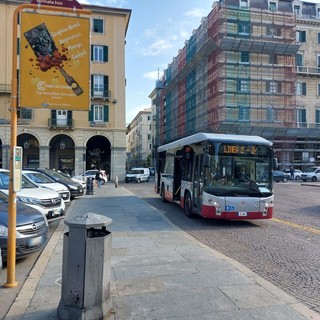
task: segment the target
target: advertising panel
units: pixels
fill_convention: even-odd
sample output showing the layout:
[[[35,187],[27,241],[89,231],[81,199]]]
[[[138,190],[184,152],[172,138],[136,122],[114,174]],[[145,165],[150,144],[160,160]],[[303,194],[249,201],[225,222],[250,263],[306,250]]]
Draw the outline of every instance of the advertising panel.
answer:
[[[21,25],[20,48],[19,106],[27,108],[58,109],[71,110],[89,110],[90,86],[90,45],[89,41],[90,23],[90,19],[69,16],[43,15],[26,12],[21,13]]]

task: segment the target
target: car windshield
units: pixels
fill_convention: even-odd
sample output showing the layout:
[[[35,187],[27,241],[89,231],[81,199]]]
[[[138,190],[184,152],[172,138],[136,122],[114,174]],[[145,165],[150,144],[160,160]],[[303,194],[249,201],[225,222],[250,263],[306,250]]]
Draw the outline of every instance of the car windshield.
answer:
[[[40,183],[38,184],[45,183],[54,183],[55,181],[47,176],[39,172],[26,172],[28,173],[23,173],[29,178],[36,183]]]
[[[57,181],[70,181],[70,178],[69,178],[62,174],[56,171],[50,170],[45,170],[44,172],[48,174],[48,175],[52,177]]]
[[[134,170],[129,170],[128,173],[131,174],[143,174],[143,170],[133,169]]]
[[[10,176],[9,172],[0,172],[0,188],[2,189],[9,190],[9,186]],[[22,175],[22,189],[33,188],[38,188],[38,186],[33,183],[26,178],[26,177]]]
[[[311,168],[307,168],[303,171],[307,173],[309,172],[310,173],[316,171],[317,167],[309,167]]]

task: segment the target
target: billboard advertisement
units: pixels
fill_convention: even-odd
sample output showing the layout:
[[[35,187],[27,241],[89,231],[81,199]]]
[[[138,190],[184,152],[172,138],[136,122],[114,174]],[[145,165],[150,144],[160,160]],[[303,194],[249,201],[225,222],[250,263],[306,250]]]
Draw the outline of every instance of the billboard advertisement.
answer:
[[[90,42],[89,38],[90,30],[90,19],[67,16],[37,14],[28,12],[21,12],[20,56],[19,93],[19,106],[26,108],[59,109],[70,110],[89,110],[90,88]]]

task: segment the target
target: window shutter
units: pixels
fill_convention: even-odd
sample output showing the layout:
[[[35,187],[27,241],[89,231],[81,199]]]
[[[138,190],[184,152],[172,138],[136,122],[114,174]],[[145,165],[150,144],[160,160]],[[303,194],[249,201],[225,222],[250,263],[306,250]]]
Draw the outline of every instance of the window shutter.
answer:
[[[93,114],[94,106],[92,105],[90,105],[90,109],[88,115],[89,121],[93,121]]]
[[[109,78],[108,76],[104,76],[104,97],[109,97],[109,88],[108,81],[109,83],[108,78]]]
[[[304,122],[305,124],[306,120],[306,109],[302,109],[301,112],[302,110],[301,115],[301,122]]]
[[[109,122],[109,107],[108,105],[104,105],[104,122]]]
[[[306,83],[302,83],[302,95],[306,95]]]
[[[278,91],[276,92],[281,93],[282,91],[282,83],[280,82],[278,82]]]
[[[94,53],[94,47],[95,46],[91,45],[91,61],[93,61]]]
[[[316,110],[316,122],[317,124],[320,123],[320,110]]]
[[[268,80],[266,83],[266,92],[270,92],[270,83]]]
[[[91,75],[91,96],[94,96],[94,77],[95,76]]]
[[[108,46],[103,46],[103,60],[104,62],[108,62]]]

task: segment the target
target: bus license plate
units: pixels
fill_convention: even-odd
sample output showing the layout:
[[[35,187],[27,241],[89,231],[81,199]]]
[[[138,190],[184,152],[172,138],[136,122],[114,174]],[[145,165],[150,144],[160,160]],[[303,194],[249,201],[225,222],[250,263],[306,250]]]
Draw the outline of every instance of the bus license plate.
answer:
[[[242,217],[246,217],[247,216],[247,212],[240,212],[239,211],[238,216]]]

